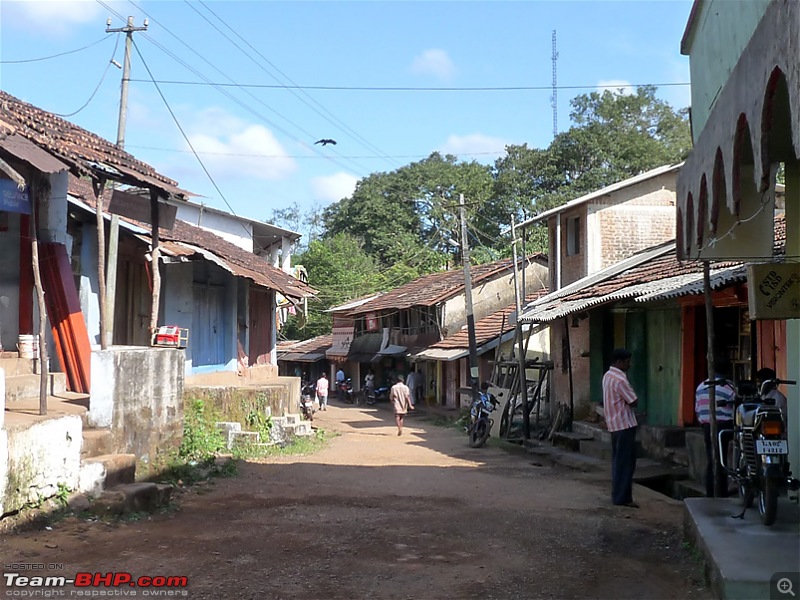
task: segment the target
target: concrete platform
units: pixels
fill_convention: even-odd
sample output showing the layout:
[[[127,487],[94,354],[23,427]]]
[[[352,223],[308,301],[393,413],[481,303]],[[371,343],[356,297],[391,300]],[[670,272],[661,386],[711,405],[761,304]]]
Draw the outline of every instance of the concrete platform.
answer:
[[[779,503],[777,522],[769,528],[761,524],[756,506],[748,510],[744,519],[731,518],[741,510],[738,499],[686,498],[684,502],[685,510],[684,532],[687,539],[694,543],[704,556],[706,567],[706,576],[719,598],[726,600],[752,600],[789,597],[781,594],[773,587],[782,574],[792,580],[796,595],[800,590],[800,505],[781,496]]]

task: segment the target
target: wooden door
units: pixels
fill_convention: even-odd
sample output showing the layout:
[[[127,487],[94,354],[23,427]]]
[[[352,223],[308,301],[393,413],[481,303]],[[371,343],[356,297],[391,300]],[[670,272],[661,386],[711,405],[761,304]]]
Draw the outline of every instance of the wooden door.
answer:
[[[189,345],[193,367],[225,364],[225,342],[226,338],[224,312],[224,287],[209,285],[195,285],[193,289],[193,300],[194,308],[192,318],[192,333]]]

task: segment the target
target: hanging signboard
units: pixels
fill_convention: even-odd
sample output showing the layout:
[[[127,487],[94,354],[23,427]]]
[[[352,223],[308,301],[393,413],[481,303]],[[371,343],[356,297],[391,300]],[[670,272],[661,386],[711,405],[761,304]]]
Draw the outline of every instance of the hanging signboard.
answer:
[[[151,203],[150,198],[125,192],[120,190],[115,189],[112,193],[111,200],[108,208],[108,212],[129,218],[139,222],[151,225]],[[161,202],[159,202],[159,228],[169,230],[173,228],[177,211],[177,207]]]
[[[748,265],[747,274],[749,311],[751,319],[770,320],[780,320],[800,318],[800,263],[767,263]]]
[[[27,185],[21,192],[16,183],[9,179],[0,179],[0,211],[12,212],[26,214],[30,214],[30,198],[28,192]]]

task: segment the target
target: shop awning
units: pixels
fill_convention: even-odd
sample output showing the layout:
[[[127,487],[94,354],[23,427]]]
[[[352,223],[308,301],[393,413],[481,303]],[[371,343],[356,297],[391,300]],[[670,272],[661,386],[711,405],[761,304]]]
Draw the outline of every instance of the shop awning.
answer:
[[[367,333],[354,338],[350,346],[350,350],[347,356],[347,361],[368,363],[371,362],[376,356],[380,352],[384,336],[380,333]]]
[[[389,356],[400,357],[408,355],[407,347],[398,345],[388,345],[387,347],[379,350],[378,354],[385,356]]]

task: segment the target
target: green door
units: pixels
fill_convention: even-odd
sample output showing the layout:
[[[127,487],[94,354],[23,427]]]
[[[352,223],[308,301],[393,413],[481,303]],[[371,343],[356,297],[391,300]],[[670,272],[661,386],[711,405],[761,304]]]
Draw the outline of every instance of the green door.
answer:
[[[648,412],[650,403],[647,392],[648,371],[647,332],[647,322],[645,310],[630,310],[625,313],[625,346],[632,354],[631,368],[628,372],[628,378],[639,399],[636,409],[637,412]],[[649,417],[642,420],[649,423]]]
[[[647,310],[647,372],[648,424],[656,426],[677,426],[680,404],[681,323],[681,311],[677,308],[660,310]]]

